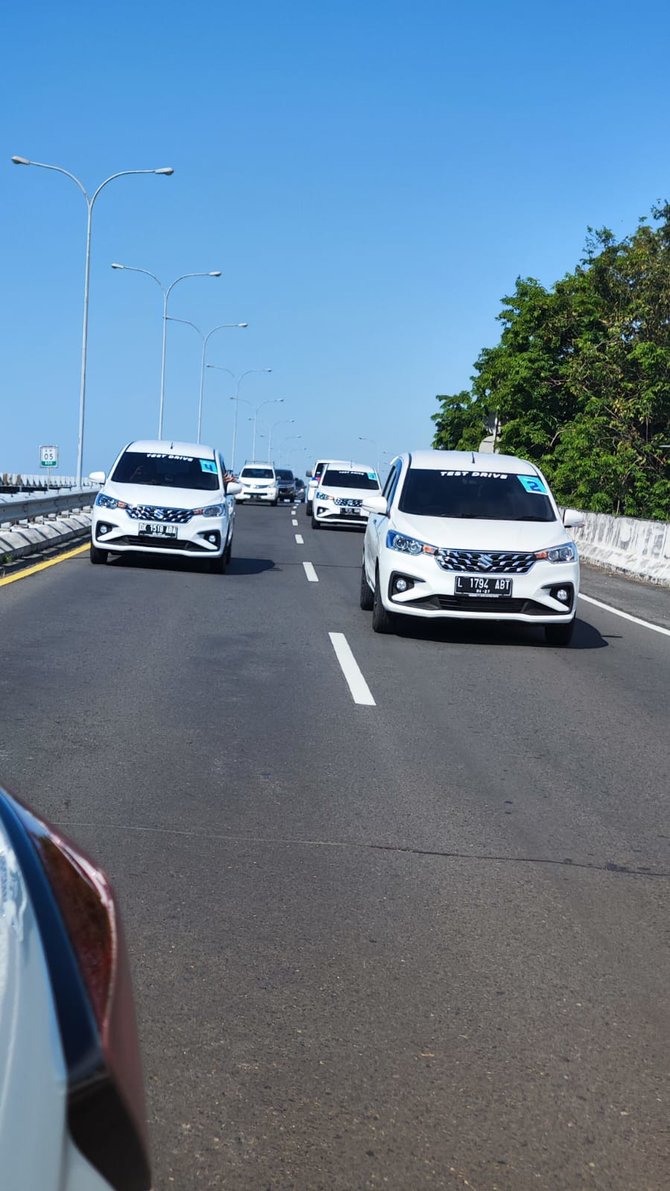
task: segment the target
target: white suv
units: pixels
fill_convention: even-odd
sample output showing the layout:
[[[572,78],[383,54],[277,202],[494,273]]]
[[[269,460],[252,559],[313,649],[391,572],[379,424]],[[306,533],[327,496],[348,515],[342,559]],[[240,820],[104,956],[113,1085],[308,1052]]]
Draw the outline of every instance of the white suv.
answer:
[[[380,494],[381,489],[378,476],[375,470],[368,465],[351,463],[347,465],[328,463],[321,474],[313,500],[311,524],[313,529],[319,529],[325,525],[344,525],[364,527],[369,517],[363,503],[368,496]]]
[[[317,460],[312,471],[306,473],[308,481],[305,492],[305,511],[307,516],[311,518],[312,510],[313,498],[318,486],[319,479],[325,468],[328,464],[348,466],[348,461],[337,459],[321,459]]]
[[[239,481],[241,489],[236,498],[238,502],[252,502],[256,501],[278,505],[279,489],[277,476],[273,465],[268,463],[252,462],[244,465],[239,476]]]
[[[421,451],[400,455],[392,464],[382,495],[365,499],[369,515],[365,538],[360,600],[361,607],[373,612],[372,625],[375,632],[392,632],[400,616],[525,622],[543,625],[549,645],[568,645],[573,631],[579,585],[578,551],[566,528],[583,524],[583,516],[576,510],[566,509],[562,518],[544,477],[532,463],[510,456],[450,451]]]
[[[212,571],[223,572],[230,558],[233,538],[233,521],[227,498],[239,492],[239,484],[226,481],[226,470],[222,459],[213,448],[195,444],[156,440],[132,442],[120,452],[107,478],[103,472],[91,473],[90,479],[103,484],[95,499],[92,515],[90,557],[93,564],[105,564],[109,553],[137,552],[187,556],[207,560]]]

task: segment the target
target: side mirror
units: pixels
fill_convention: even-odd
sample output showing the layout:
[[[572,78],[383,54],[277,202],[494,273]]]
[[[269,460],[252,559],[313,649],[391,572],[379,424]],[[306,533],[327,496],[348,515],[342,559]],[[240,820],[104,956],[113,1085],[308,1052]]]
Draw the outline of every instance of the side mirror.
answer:
[[[367,512],[373,514],[378,514],[384,516],[388,515],[388,503],[385,497],[381,495],[372,495],[363,499],[362,507]]]
[[[311,470],[307,470],[305,473],[305,475],[307,479],[311,479],[312,478],[312,474]]]
[[[237,495],[243,491],[243,486],[237,481],[229,481],[226,485],[226,495],[233,496]]]
[[[99,484],[104,484],[106,477],[106,473],[103,471],[94,471],[89,474],[89,480],[94,483]]]
[[[569,508],[564,509],[562,518],[564,526],[567,528],[578,528],[584,526],[585,522],[585,515],[579,510]]]

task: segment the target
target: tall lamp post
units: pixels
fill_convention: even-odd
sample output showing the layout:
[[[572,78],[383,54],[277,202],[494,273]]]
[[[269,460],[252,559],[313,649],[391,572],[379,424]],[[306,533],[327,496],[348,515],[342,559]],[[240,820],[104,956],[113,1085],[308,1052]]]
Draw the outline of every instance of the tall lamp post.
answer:
[[[302,435],[294,435],[286,437],[282,440],[279,448],[278,449],[278,458],[280,462],[285,451],[287,443],[291,442],[295,442],[302,439]]]
[[[202,347],[197,426],[197,436],[196,441],[199,445],[201,441],[202,420],[205,378],[206,356],[207,344],[211,336],[216,332],[222,329],[235,328],[247,328],[249,323],[220,324],[205,334],[196,325],[189,321],[168,316],[166,321],[176,321],[190,326],[200,335],[202,342]]]
[[[248,375],[252,373],[272,373],[272,368],[259,368],[248,369],[237,375],[228,368],[212,364],[206,366],[208,367],[227,372],[236,381],[236,391],[235,396],[231,398],[235,403],[235,407],[230,467],[232,472],[234,470],[237,436],[238,412],[240,400],[239,391],[242,380]],[[242,402],[251,405],[251,402]]]
[[[185,279],[199,277],[221,277],[221,271],[199,272],[188,273],[177,278],[166,288],[159,278],[147,269],[130,266],[115,262],[110,266],[116,270],[133,271],[144,274],[152,278],[159,286],[163,294],[163,323],[161,369],[158,432],[158,439],[163,438],[164,407],[167,333],[168,309],[168,302],[170,294],[176,285]]]
[[[377,472],[379,476],[380,470],[380,464],[379,449],[378,445],[376,441],[366,437],[358,436],[358,441],[369,442],[374,446],[377,459]]]
[[[272,463],[272,443],[274,430],[281,425],[294,424],[296,419],[290,419],[288,420],[282,420],[275,423],[270,427],[268,442],[268,461]]]
[[[283,397],[278,399],[271,399],[261,403],[255,408],[253,420],[252,456],[252,459],[255,459],[258,412],[262,408],[267,405],[275,403],[284,403]]]
[[[82,483],[85,412],[87,367],[87,350],[88,330],[92,220],[93,208],[100,193],[109,183],[121,177],[143,174],[171,175],[175,172],[172,167],[164,167],[155,169],[127,170],[120,171],[106,178],[90,196],[88,192],[79,178],[65,168],[55,165],[33,161],[20,156],[12,156],[12,162],[18,165],[33,166],[57,172],[71,179],[79,189],[83,196],[87,206],[87,219],[85,265],[82,336],[79,411],[76,479],[78,488]]]

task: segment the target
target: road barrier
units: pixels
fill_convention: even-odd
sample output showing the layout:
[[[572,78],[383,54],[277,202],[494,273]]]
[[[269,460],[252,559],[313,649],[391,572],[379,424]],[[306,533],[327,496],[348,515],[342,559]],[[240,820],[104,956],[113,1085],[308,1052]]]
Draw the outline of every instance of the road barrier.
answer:
[[[642,520],[584,511],[585,525],[573,532],[581,558],[585,561],[633,576],[670,586],[670,523]]]
[[[34,494],[0,495],[0,566],[10,565],[17,560],[55,548],[85,536],[90,529],[91,515],[87,511],[92,505],[95,498],[95,490],[89,489],[46,495],[38,491]]]

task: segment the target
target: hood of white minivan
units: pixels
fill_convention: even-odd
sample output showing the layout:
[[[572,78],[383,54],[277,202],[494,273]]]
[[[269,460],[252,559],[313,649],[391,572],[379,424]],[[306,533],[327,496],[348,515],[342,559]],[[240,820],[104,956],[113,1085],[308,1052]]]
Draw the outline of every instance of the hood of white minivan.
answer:
[[[225,498],[222,489],[206,490],[126,483],[121,484],[107,481],[101,490],[105,494],[133,506],[139,505],[156,507],[192,509],[220,503]]]
[[[450,518],[410,515],[395,510],[389,522],[389,527],[434,546],[455,549],[498,551],[530,552],[571,541],[570,535],[560,521],[546,522],[529,522]]]

